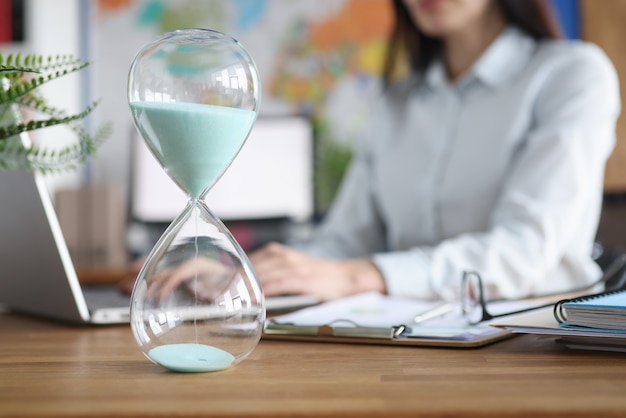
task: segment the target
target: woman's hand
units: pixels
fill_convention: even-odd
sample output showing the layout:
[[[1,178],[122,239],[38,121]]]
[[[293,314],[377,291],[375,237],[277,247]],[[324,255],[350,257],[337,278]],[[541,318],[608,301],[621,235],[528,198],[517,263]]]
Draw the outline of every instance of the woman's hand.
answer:
[[[239,269],[232,267],[228,267],[208,258],[200,257],[196,257],[179,264],[169,267],[157,271],[147,278],[149,293],[155,294],[153,295],[162,300],[169,296],[175,289],[182,286],[191,294],[195,295],[202,300],[211,300],[223,294],[230,285],[235,279]]]
[[[368,291],[387,292],[382,274],[378,269],[369,259],[329,260],[313,257],[278,243],[271,243],[250,255],[250,259],[261,283],[265,296],[272,296],[290,294],[303,294],[316,296],[325,301],[339,298]]]

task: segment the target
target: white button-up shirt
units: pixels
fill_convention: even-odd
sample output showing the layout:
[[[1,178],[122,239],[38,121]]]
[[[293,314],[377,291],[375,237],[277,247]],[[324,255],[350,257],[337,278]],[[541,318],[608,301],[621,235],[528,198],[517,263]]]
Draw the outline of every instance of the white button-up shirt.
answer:
[[[310,253],[331,258],[370,257],[383,273],[389,294],[426,298],[456,299],[463,269],[475,270],[482,275],[488,297],[515,297],[559,291],[590,284],[601,274],[591,255],[602,202],[604,167],[615,143],[615,127],[620,108],[618,80],[613,66],[599,47],[580,41],[550,40],[537,41],[513,27],[506,29],[462,78],[451,84],[440,61],[430,66],[422,78],[417,77],[388,89],[371,111],[371,125],[360,142],[334,204],[310,242],[300,248]]]

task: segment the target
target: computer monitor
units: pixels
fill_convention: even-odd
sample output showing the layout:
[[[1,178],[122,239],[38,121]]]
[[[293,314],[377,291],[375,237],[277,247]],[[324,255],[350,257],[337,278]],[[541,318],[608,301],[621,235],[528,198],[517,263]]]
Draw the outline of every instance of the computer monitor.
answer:
[[[314,215],[313,163],[314,157],[312,125],[308,118],[296,116],[279,117],[259,117],[243,147],[229,168],[209,192],[206,199],[208,207],[223,221],[255,220],[273,218],[286,218],[297,221],[308,221]],[[132,219],[139,222],[152,223],[169,223],[181,213],[187,202],[187,198],[161,168],[137,132],[134,138],[130,209]]]

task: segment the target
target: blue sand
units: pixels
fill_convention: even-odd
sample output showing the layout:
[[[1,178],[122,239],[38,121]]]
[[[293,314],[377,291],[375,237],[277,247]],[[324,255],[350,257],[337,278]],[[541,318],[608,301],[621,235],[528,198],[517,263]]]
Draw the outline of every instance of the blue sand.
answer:
[[[159,346],[152,349],[148,352],[148,356],[157,363],[170,370],[180,372],[205,372],[222,370],[231,366],[236,357],[227,352],[218,348],[202,344],[188,343],[186,344],[171,344]]]

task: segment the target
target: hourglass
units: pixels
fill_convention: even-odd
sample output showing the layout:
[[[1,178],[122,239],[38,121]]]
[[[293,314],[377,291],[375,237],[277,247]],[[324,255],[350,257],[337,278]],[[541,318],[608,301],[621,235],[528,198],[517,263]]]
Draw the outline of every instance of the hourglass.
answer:
[[[250,354],[259,341],[265,318],[264,297],[247,256],[222,222],[213,214],[204,201],[205,195],[229,166],[243,145],[256,119],[261,95],[258,71],[252,58],[236,40],[219,32],[202,29],[185,29],[168,33],[143,47],[131,63],[128,81],[128,100],[135,125],[163,169],[189,198],[187,205],[161,236],[148,256],[136,280],[131,299],[131,327],[137,343],[146,356],[154,362],[170,370],[188,372],[217,371],[238,363]]]

